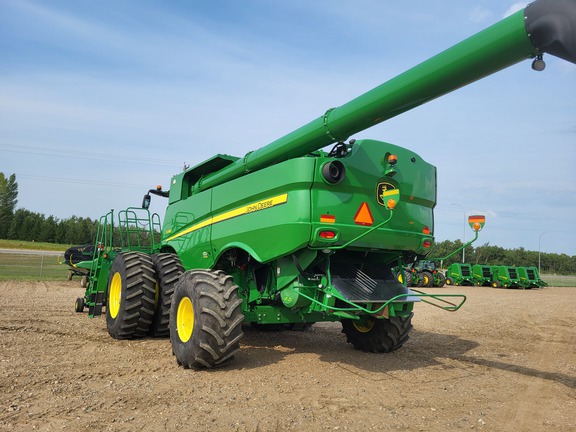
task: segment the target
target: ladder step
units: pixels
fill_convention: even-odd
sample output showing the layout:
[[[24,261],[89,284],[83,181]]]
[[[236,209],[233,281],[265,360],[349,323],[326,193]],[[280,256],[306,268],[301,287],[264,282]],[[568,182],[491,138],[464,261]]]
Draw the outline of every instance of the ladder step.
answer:
[[[90,294],[90,296],[89,317],[94,317],[103,315],[102,314],[103,303],[104,297],[104,292],[98,292]]]

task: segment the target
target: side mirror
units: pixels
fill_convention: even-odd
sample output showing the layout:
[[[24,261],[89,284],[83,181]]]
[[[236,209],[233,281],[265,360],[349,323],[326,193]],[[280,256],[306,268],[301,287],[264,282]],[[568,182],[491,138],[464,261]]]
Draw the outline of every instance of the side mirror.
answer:
[[[143,199],[142,206],[143,209],[148,209],[150,205],[151,199],[151,197],[149,193],[145,194]]]

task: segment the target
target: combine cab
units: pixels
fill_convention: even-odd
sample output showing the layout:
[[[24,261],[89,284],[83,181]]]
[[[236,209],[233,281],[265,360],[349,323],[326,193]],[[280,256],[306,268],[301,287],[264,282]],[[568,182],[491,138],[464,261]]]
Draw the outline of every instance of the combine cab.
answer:
[[[323,110],[316,119],[271,143],[243,156],[217,155],[172,177],[169,190],[152,189],[145,195],[142,217],[133,208],[119,213],[117,223],[111,214],[101,219],[97,253],[85,297],[91,317],[105,313],[109,335],[117,339],[169,334],[176,361],[184,367],[211,368],[228,364],[240,347],[244,322],[259,326],[303,328],[320,321],[339,321],[347,341],[357,349],[372,352],[389,352],[399,348],[408,340],[416,302],[431,303],[451,312],[460,309],[466,298],[461,294],[429,294],[410,289],[397,280],[392,270],[426,258],[434,240],[434,208],[436,204],[436,168],[413,151],[385,141],[349,139],[354,134],[523,60],[534,59],[534,68],[541,69],[544,51],[576,63],[576,49],[570,28],[555,21],[576,12],[576,4],[541,0],[339,107]],[[152,194],[169,199],[162,226],[157,215],[146,214]],[[470,223],[477,236],[483,222]]]

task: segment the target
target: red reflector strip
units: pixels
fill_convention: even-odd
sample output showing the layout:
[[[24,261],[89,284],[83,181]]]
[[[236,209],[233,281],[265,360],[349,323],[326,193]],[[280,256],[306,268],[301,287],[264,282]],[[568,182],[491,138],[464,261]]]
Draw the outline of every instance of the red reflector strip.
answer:
[[[335,223],[335,215],[323,214],[320,216],[320,222],[325,223]]]
[[[354,218],[354,222],[359,225],[369,226],[373,224],[374,220],[372,216],[371,212],[367,203],[363,202],[360,206]]]

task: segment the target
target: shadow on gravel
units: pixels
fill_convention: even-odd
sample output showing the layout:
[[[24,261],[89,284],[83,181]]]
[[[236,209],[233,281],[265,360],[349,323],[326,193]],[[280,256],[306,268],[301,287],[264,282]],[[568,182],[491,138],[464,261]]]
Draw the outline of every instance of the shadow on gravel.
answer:
[[[243,328],[244,336],[241,342],[241,349],[236,355],[235,361],[225,369],[248,369],[257,368],[277,363],[294,355],[311,354],[318,356],[314,361],[336,363],[343,367],[352,366],[356,369],[374,372],[409,371],[424,367],[439,366],[446,368],[452,367],[438,360],[445,358],[457,358],[478,346],[478,342],[462,339],[453,335],[413,330],[407,343],[400,349],[391,353],[369,353],[356,350],[346,342],[346,338],[341,332],[340,323],[318,324],[305,332],[293,331],[260,331],[247,326]]]
[[[576,388],[576,378],[565,374],[542,371],[527,367],[492,360],[484,359],[462,355],[457,357],[457,360],[486,367],[520,374],[526,376],[538,378],[558,383],[566,386],[570,388]]]

